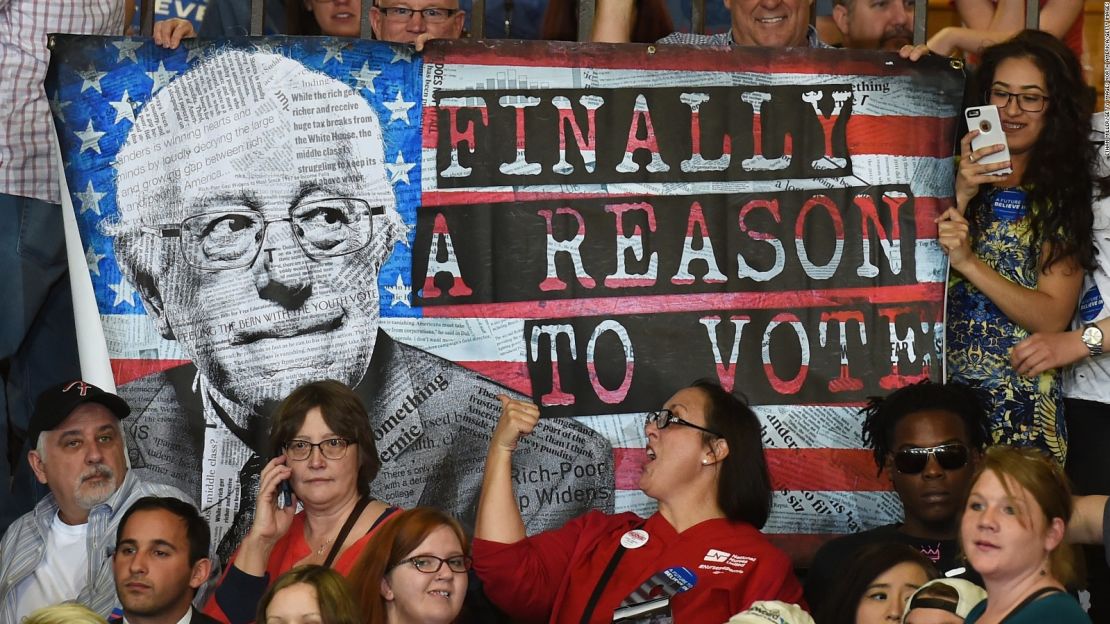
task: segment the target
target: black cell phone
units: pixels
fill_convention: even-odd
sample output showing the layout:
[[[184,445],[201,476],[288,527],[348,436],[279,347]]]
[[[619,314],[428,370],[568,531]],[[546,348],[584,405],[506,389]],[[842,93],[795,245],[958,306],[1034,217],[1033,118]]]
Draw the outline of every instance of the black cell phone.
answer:
[[[277,499],[277,506],[279,510],[293,505],[293,492],[290,480],[286,479],[280,482],[278,486]],[[273,456],[276,457],[281,454],[280,451]]]
[[[277,505],[279,509],[284,509],[284,508],[293,506],[293,491],[290,483],[288,479],[280,481],[278,488]]]

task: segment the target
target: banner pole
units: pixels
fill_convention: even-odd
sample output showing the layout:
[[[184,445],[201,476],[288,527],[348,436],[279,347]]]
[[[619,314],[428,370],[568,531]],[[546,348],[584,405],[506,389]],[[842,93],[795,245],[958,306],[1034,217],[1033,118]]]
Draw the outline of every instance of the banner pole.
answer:
[[[154,0],[139,0],[140,22],[140,32],[143,37],[151,37],[153,33],[154,15]]]

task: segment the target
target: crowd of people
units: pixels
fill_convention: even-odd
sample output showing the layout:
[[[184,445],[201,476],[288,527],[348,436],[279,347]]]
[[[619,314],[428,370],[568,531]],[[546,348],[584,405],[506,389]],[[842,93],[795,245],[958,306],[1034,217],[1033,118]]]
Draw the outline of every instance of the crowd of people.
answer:
[[[280,405],[270,429],[276,456],[263,471],[252,529],[221,574],[207,522],[185,493],[141,480],[128,470],[120,422],[130,411],[119,397],[78,379],[45,390],[32,417],[35,473],[51,492],[7,530],[0,544],[0,601],[5,622],[268,623],[376,624],[523,621],[578,622],[640,621],[842,623],[919,622],[1090,622],[1070,592],[1082,582],[1074,542],[1104,542],[1107,497],[1074,497],[1062,467],[1039,448],[986,444],[989,416],[969,387],[925,381],[873,400],[865,413],[864,435],[881,471],[888,471],[906,512],[902,522],[834,540],[821,549],[801,586],[789,557],[759,532],[771,510],[771,486],[758,417],[745,402],[713,381],[699,380],[680,390],[644,420],[647,460],[638,487],[659,503],[655,515],[589,513],[553,530],[526,535],[511,480],[513,451],[540,421],[537,405],[503,396],[501,418],[490,440],[473,539],[453,516],[430,506],[401,510],[366,493],[380,464],[366,409],[351,388],[332,380],[297,387]]]
[[[12,484],[0,553],[0,622],[247,623],[647,622],[992,623],[1110,621],[1110,580],[1101,546],[1088,548],[1085,574],[1076,545],[1105,543],[1110,471],[1105,451],[1110,362],[1103,354],[1103,337],[1110,327],[1101,292],[1109,288],[1110,183],[1090,126],[1095,102],[1074,49],[1081,1],[1042,0],[1042,31],[1022,30],[1012,0],[955,2],[967,26],[941,31],[924,46],[911,46],[912,3],[836,0],[831,16],[846,48],[897,50],[912,61],[930,53],[968,52],[978,66],[967,90],[968,105],[997,105],[1010,157],[1004,162],[982,162],[1004,146],[973,146],[975,127],[959,140],[953,205],[937,217],[938,239],[952,266],[946,333],[950,383],[918,383],[871,400],[862,413],[862,441],[903,504],[900,521],[828,541],[802,570],[760,532],[771,512],[772,491],[759,420],[748,404],[713,381],[698,380],[679,390],[644,421],[647,459],[637,485],[659,508],[653,515],[588,513],[550,531],[528,535],[513,487],[513,453],[540,421],[539,407],[502,395],[500,419],[490,435],[473,533],[439,508],[398,506],[369,495],[381,463],[364,400],[341,381],[312,381],[286,395],[268,425],[272,457],[261,470],[251,523],[233,555],[221,562],[204,517],[187,493],[133,474],[120,422],[131,410],[121,397],[78,379],[47,104],[42,89],[46,32],[117,34],[128,21],[121,2],[73,1],[44,10],[26,0],[0,0],[0,14],[15,27],[0,32],[0,69],[15,79],[0,96],[8,112],[0,124],[0,255],[13,270],[0,288],[0,353],[6,379],[4,448],[25,462],[0,462],[0,480]],[[728,0],[732,28],[718,35],[672,34],[664,3],[635,0],[597,0],[594,41],[828,48],[811,23],[812,2]],[[456,0],[380,0],[369,11],[375,37],[420,48],[430,39],[462,37],[466,17]],[[269,1],[269,27],[293,34],[359,36],[359,0]],[[202,36],[246,35],[246,3],[212,1]],[[155,27],[155,42],[171,48],[197,33],[185,20],[164,20]],[[548,22],[566,32],[572,4],[551,2]],[[1073,594],[1089,580],[1091,601],[1086,614]]]

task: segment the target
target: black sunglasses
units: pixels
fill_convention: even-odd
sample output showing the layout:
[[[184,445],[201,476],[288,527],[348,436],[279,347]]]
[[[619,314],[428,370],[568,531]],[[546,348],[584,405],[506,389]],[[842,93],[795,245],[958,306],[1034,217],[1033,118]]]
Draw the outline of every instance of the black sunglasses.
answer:
[[[930,456],[934,457],[941,468],[945,470],[954,470],[964,467],[969,462],[969,451],[965,445],[958,443],[951,443],[933,447],[901,449],[893,454],[894,467],[902,474],[917,474],[923,471],[926,467]]]

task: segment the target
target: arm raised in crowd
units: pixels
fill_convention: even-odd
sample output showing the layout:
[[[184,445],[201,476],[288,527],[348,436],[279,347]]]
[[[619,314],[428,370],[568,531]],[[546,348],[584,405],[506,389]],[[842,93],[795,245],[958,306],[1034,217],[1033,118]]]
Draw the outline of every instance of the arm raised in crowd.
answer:
[[[261,577],[265,575],[272,550],[280,539],[289,531],[296,509],[296,497],[293,495],[293,503],[278,510],[277,504],[278,490],[281,483],[292,476],[292,470],[285,463],[285,456],[282,455],[271,460],[263,469],[261,473],[257,505],[252,526],[241,544],[233,563],[234,567],[252,576]]]
[[[971,29],[997,32],[1006,38],[1025,28],[1025,8],[1026,0],[999,0],[995,3],[988,0],[956,0],[957,11],[962,21]],[[1049,0],[1039,9],[1039,29],[1047,32],[1061,39],[1083,10],[1083,0]]]
[[[486,461],[475,529],[475,538],[502,543],[514,543],[526,537],[523,521],[512,487],[512,455],[522,437],[531,433],[539,422],[540,412],[538,406],[530,402],[511,399],[505,395],[498,395],[502,405],[502,412],[498,423],[492,435]]]

